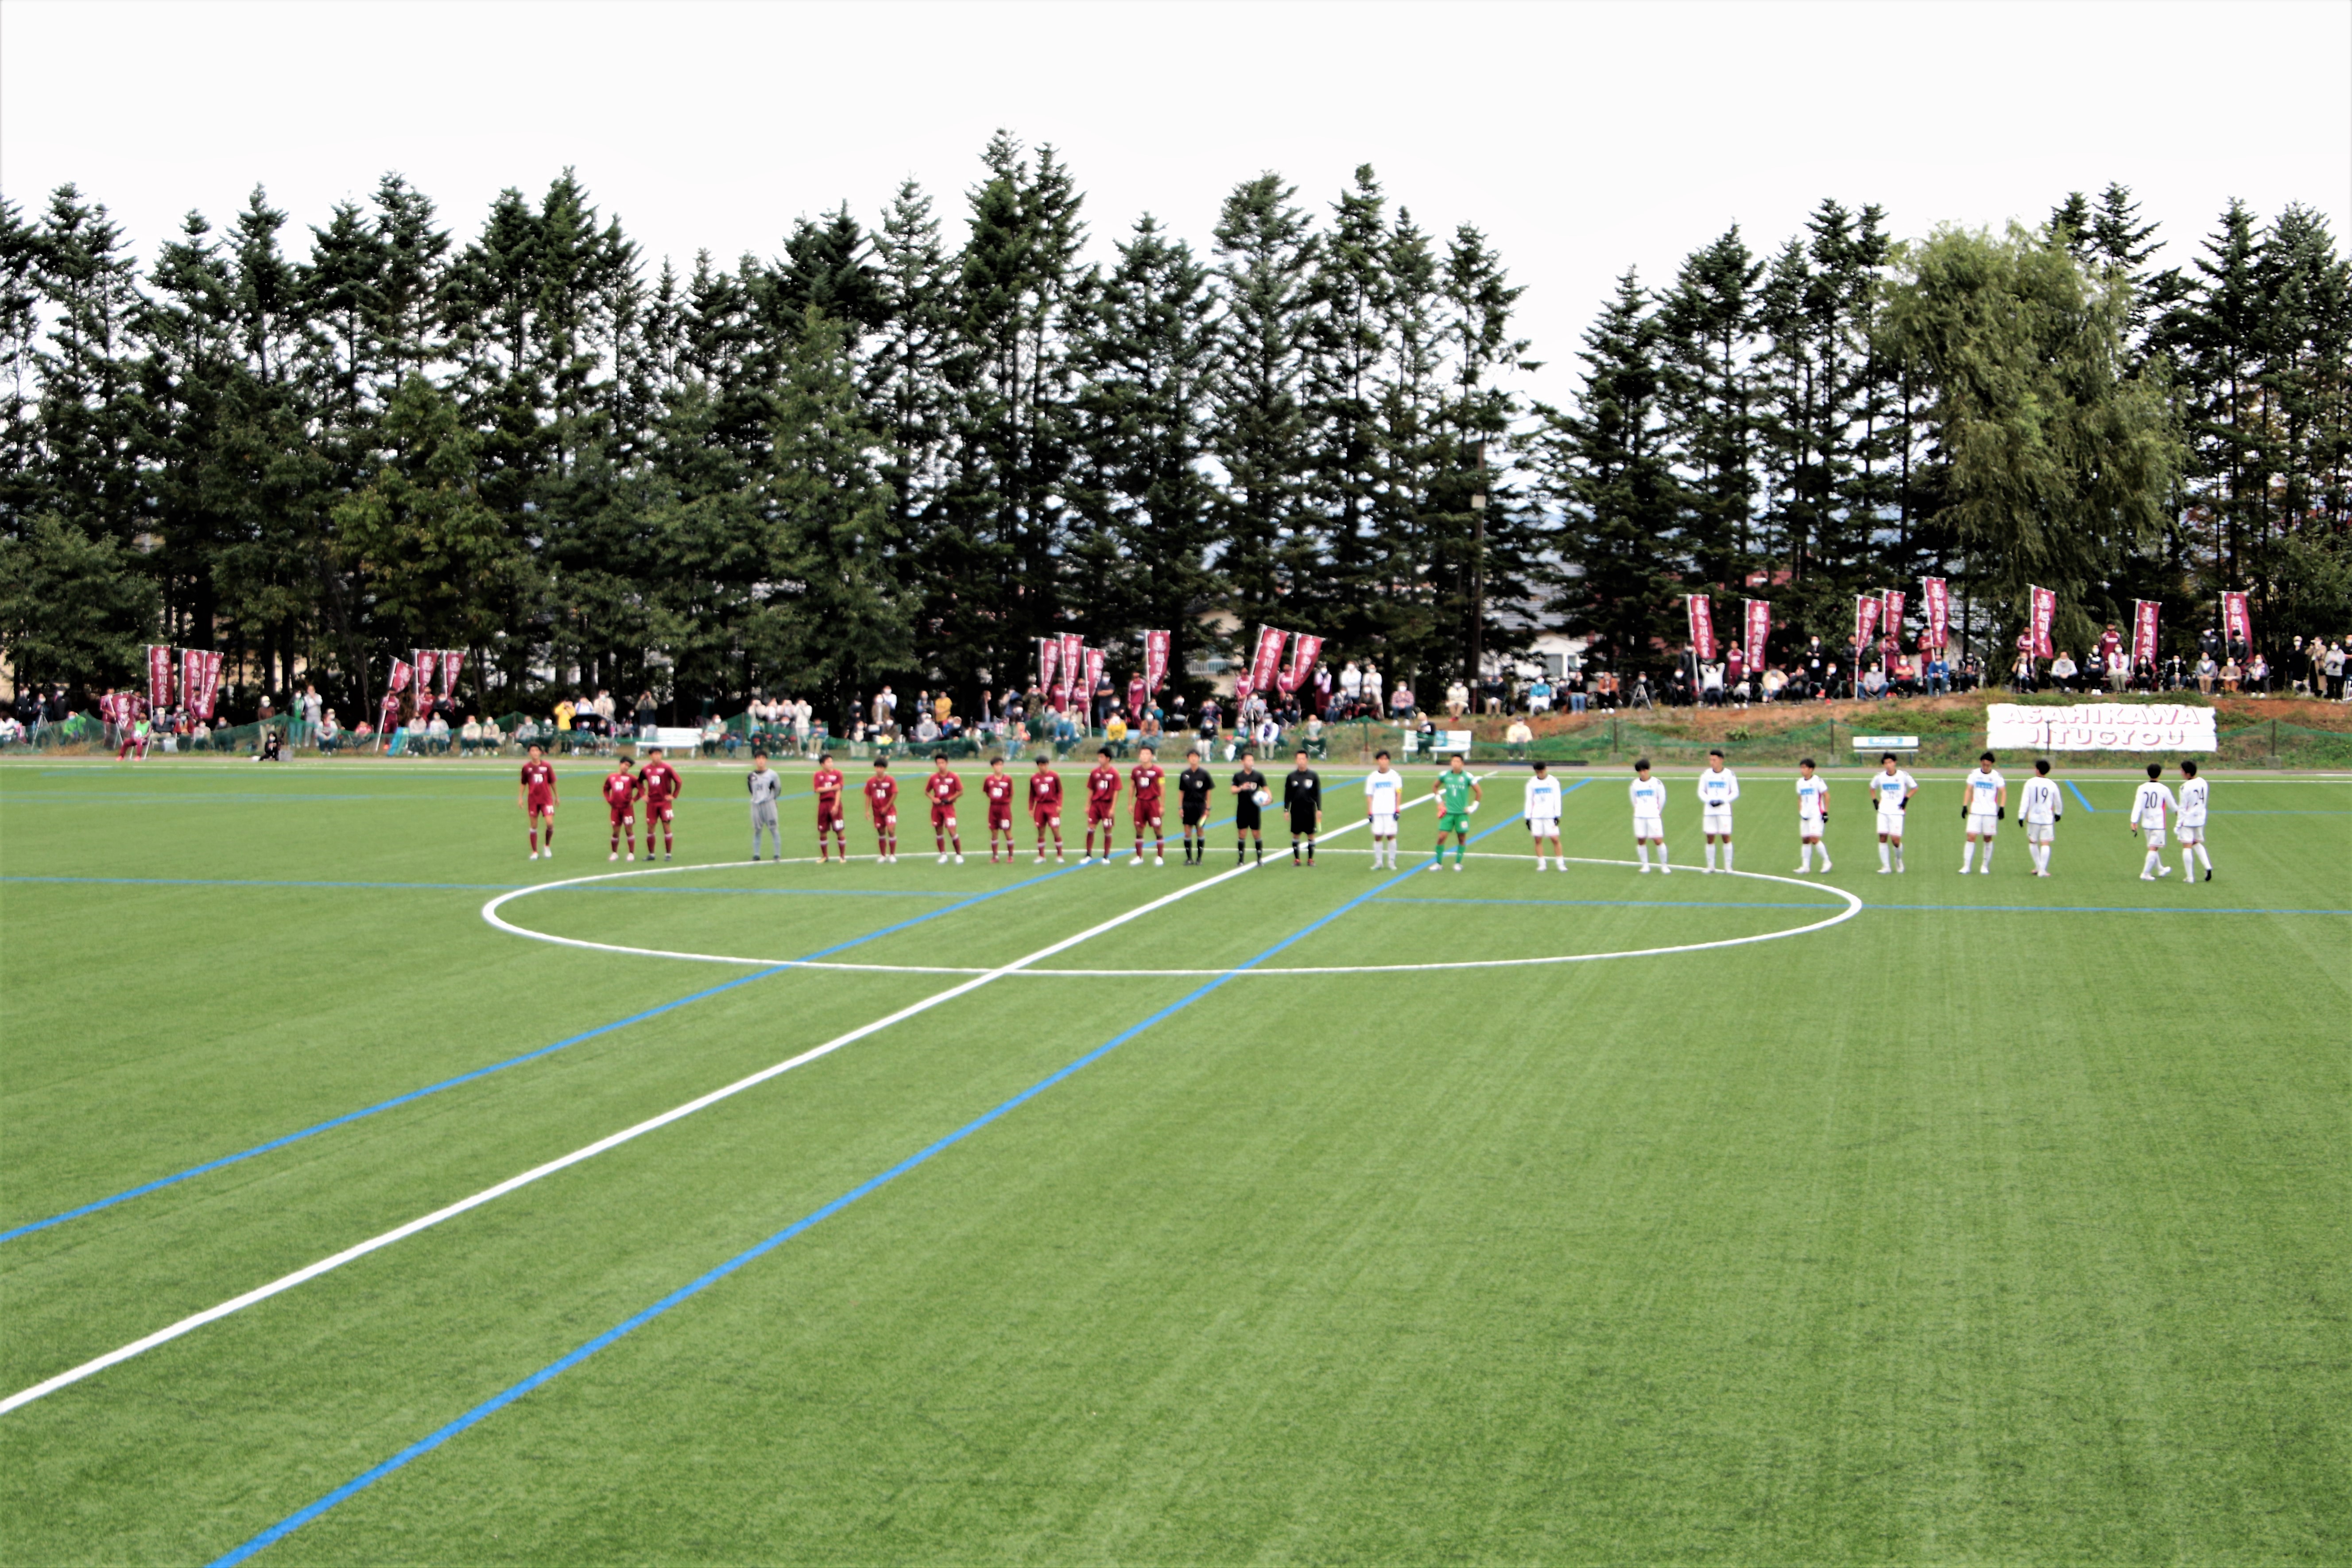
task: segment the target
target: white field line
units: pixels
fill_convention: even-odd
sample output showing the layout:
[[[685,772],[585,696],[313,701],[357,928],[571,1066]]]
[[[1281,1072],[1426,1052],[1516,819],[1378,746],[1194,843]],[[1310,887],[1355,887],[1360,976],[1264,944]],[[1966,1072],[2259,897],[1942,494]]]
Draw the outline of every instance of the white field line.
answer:
[[[1179,889],[997,968],[989,970],[803,1052],[355,1245],[0,1399],[2,1415],[104,1370],[320,1277],[337,1268],[679,1120],[1089,940],[1257,868],[1253,862]]]

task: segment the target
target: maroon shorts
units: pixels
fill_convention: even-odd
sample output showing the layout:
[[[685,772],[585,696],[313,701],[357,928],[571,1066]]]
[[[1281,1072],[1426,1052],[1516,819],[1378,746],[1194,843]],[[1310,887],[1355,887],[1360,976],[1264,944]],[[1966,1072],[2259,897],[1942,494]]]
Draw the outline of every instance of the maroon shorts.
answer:
[[[1087,807],[1087,825],[1090,827],[1099,825],[1108,826],[1114,825],[1116,818],[1115,802],[1097,802],[1090,800]]]
[[[841,801],[837,797],[830,798],[819,797],[816,809],[816,824],[820,832],[829,828],[842,828],[845,823]]]
[[[1133,802],[1133,819],[1138,826],[1159,823],[1163,815],[1162,800],[1159,795],[1145,796],[1139,795]]]
[[[930,817],[935,830],[951,827],[957,824],[953,805],[945,803],[934,803],[931,807]]]
[[[552,795],[533,793],[527,799],[527,814],[530,816],[551,816],[555,812],[556,803]]]
[[[635,813],[633,805],[616,805],[610,807],[611,823],[614,826],[633,825],[635,821]]]

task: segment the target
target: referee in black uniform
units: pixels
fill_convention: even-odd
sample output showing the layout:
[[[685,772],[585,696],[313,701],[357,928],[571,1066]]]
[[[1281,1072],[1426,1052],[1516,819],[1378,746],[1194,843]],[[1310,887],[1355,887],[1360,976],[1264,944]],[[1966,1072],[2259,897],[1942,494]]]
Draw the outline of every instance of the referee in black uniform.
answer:
[[[1185,768],[1177,775],[1176,784],[1180,796],[1185,864],[1194,865],[1205,863],[1205,828],[1209,800],[1214,786],[1213,775],[1202,765],[1202,753],[1195,748],[1188,752]]]
[[[1286,776],[1283,798],[1289,820],[1294,867],[1300,864],[1300,839],[1305,838],[1305,865],[1313,866],[1315,858],[1315,839],[1319,828],[1321,815],[1321,783],[1318,774],[1309,767],[1307,752],[1301,749],[1295,753],[1295,768]]]
[[[1236,865],[1241,864],[1246,856],[1243,841],[1244,834],[1255,845],[1258,863],[1263,861],[1262,816],[1258,795],[1265,787],[1265,776],[1255,769],[1249,752],[1245,749],[1240,753],[1238,769],[1232,777],[1232,789],[1235,795]]]

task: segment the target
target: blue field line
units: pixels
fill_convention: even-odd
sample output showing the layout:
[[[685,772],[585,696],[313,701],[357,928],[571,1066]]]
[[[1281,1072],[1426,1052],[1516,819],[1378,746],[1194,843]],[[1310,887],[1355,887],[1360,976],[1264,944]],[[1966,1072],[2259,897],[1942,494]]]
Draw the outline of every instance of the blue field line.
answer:
[[[1226,971],[943,1137],[697,1278],[345,1483],[213,1561],[208,1568],[232,1568],[471,1427],[639,1328],[993,1123],[1159,1024],[1194,1005],[1241,974],[1262,964],[1385,890],[1425,870],[1428,860],[1351,899],[1239,965]],[[1473,837],[1474,843],[1517,820],[1516,815]]]
[[[793,961],[786,961],[501,1061],[482,1067],[375,1103],[58,1214],[0,1232],[1,1244],[95,1213],[441,1092],[777,974],[957,912],[1006,893],[1049,880],[1076,868],[1065,868],[963,899],[961,902],[909,918]]]
[[[2087,799],[2075,783],[2070,779],[2066,781],[2066,787],[2075,797],[2086,813],[2096,814],[2096,808]]]

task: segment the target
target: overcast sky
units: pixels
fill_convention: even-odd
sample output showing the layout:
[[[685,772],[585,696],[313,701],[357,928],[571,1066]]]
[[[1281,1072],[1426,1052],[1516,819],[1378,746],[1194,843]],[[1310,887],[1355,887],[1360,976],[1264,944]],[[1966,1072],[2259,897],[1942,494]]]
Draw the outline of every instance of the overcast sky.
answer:
[[[29,210],[66,180],[109,205],[145,256],[191,206],[223,220],[257,182],[304,226],[396,169],[432,196],[462,238],[504,185],[536,195],[568,163],[651,256],[773,254],[793,218],[847,202],[870,219],[906,175],[924,183],[958,229],[980,149],[995,128],[1059,148],[1079,183],[1098,254],[1144,210],[1204,248],[1220,199],[1238,180],[1276,169],[1322,208],[1362,162],[1434,233],[1468,220],[1486,230],[1526,293],[1521,323],[1549,366],[1530,390],[1567,398],[1578,338],[1617,273],[1634,264],[1652,280],[1736,219],[1759,252],[1793,232],[1820,197],[1883,204],[1896,234],[2040,218],[2069,190],[2129,184],[2184,257],[2232,195],[2266,215],[2301,200],[2352,233],[2352,4],[1133,5],[121,4],[0,0],[0,190]]]

